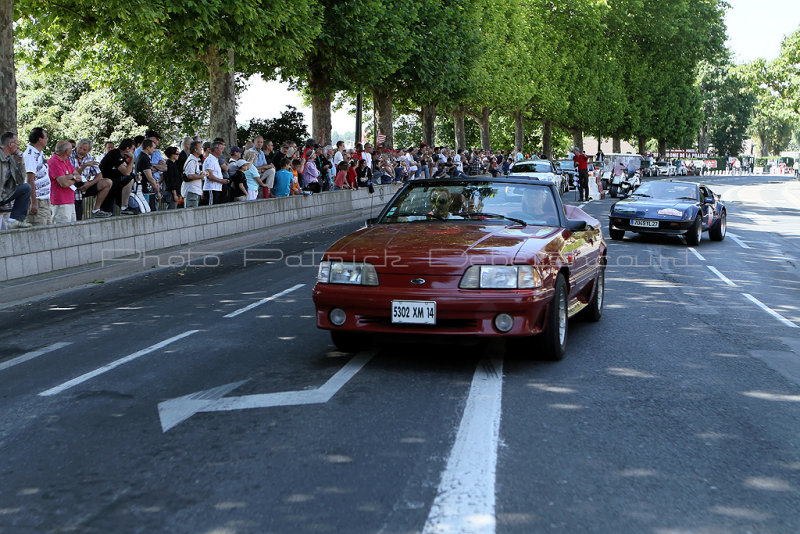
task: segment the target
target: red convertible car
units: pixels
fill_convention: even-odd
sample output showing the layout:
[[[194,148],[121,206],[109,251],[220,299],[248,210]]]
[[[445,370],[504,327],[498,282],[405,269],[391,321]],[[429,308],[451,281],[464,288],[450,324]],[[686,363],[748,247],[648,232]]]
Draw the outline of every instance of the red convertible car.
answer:
[[[581,312],[593,321],[601,318],[604,295],[604,270],[607,250],[598,221],[576,207],[563,205],[555,185],[524,176],[492,179],[480,178],[420,180],[408,182],[367,226],[337,241],[322,257],[313,293],[318,328],[329,330],[338,349],[351,352],[363,346],[368,337],[381,334],[506,337],[521,345],[530,356],[561,360],[566,351],[568,319]]]

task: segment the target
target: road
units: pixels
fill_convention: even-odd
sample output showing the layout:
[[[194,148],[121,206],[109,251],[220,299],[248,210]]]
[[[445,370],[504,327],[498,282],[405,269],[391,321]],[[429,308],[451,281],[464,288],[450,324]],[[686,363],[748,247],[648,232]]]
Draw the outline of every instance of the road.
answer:
[[[162,269],[0,308],[0,478],[0,533],[398,533],[437,532],[792,533],[800,531],[800,217],[800,183],[765,177],[716,177],[706,181],[729,202],[729,238],[688,249],[681,240],[627,236],[623,242],[609,241],[606,306],[600,323],[571,321],[566,359],[556,363],[539,362],[520,354],[506,354],[503,342],[474,346],[403,344],[379,346],[355,355],[336,352],[326,333],[315,328],[311,292],[316,272],[313,259],[337,238],[359,227],[360,221],[313,231],[258,246],[256,252],[236,251],[190,267]],[[587,203],[584,209],[606,223],[611,199]]]

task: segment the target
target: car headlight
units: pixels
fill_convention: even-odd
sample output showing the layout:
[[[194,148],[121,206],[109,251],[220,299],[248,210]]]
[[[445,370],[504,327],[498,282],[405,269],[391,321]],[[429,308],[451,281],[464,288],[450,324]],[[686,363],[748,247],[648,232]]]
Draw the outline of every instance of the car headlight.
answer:
[[[462,277],[459,287],[463,289],[529,289],[541,286],[541,278],[538,272],[533,266],[527,265],[518,266],[470,266]]]
[[[378,275],[373,265],[366,262],[349,262],[332,260],[324,260],[320,262],[317,281],[323,283],[375,286],[379,285]]]

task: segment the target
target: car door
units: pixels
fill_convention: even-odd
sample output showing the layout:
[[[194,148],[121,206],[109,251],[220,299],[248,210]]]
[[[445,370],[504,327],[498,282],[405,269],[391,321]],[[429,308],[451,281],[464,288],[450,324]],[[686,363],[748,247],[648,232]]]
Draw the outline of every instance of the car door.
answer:
[[[717,208],[717,200],[713,192],[705,186],[700,186],[699,188],[701,208],[704,228],[708,228],[712,226],[716,218]],[[707,198],[711,200],[711,202],[706,202]]]

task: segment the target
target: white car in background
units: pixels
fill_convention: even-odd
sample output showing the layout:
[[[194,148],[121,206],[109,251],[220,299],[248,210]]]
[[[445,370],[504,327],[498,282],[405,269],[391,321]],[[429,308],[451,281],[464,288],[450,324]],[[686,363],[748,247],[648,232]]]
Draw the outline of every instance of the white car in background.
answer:
[[[514,163],[509,170],[509,175],[521,175],[533,177],[541,181],[545,181],[555,184],[561,195],[569,190],[569,184],[565,174],[557,168],[555,164],[549,160],[537,160],[525,160]]]
[[[668,162],[662,161],[658,161],[653,164],[659,169],[659,176],[676,176],[676,167]]]

